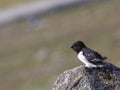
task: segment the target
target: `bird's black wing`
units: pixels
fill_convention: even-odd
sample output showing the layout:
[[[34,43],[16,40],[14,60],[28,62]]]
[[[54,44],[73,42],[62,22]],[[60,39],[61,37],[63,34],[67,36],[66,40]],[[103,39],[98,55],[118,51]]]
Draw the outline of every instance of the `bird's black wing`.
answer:
[[[101,63],[105,60],[96,58],[94,60],[93,58],[90,62],[95,64],[96,63]]]
[[[98,63],[103,61],[103,60],[102,56],[98,53],[88,48],[85,48],[81,51],[83,51],[83,55],[85,56],[88,61],[89,59],[89,62],[93,62]]]

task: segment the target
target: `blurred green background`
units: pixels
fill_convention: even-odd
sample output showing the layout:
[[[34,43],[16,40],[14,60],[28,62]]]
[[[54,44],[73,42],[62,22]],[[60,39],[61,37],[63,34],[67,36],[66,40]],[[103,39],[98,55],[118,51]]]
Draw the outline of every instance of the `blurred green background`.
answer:
[[[97,51],[103,55],[108,57],[107,61],[112,63],[119,67],[120,65],[120,54],[119,56],[120,50],[120,0],[109,0],[105,1],[90,3],[64,10],[56,13],[52,13],[40,19],[38,14],[37,21],[35,25],[31,24],[28,19],[23,19],[16,21],[10,23],[5,25],[0,26],[0,90],[51,90],[52,86],[57,78],[63,71],[79,66],[81,63],[77,58],[75,52],[70,48],[73,42],[77,40],[81,40],[85,42],[87,46]],[[20,3],[29,2],[29,0],[0,0],[0,7],[3,8],[15,5]]]

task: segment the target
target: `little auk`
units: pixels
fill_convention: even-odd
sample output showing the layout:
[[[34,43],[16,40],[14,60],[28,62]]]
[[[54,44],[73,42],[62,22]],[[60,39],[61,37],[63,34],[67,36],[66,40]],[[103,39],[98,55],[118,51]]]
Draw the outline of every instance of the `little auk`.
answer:
[[[104,61],[107,57],[104,57],[102,56],[97,52],[89,48],[81,41],[76,41],[76,43],[75,41],[71,47],[77,54],[78,59],[83,63],[84,63],[87,68],[92,68],[103,67],[103,65],[102,65]]]

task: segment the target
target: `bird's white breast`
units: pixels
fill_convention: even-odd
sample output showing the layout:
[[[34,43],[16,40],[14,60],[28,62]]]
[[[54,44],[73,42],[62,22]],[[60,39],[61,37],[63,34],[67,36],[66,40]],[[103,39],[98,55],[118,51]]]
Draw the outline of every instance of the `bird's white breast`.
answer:
[[[89,63],[88,61],[83,54],[83,52],[81,50],[78,54],[78,57],[80,61],[84,63],[84,64]]]
[[[78,59],[86,65],[86,67],[92,68],[90,67],[95,67],[97,66],[89,62],[83,54],[83,51],[80,51],[78,54]]]

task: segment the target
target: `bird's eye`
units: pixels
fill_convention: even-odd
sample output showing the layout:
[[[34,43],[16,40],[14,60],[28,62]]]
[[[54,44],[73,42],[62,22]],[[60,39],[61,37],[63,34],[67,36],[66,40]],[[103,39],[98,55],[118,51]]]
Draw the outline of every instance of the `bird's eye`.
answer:
[[[79,47],[75,47],[75,49],[79,49]]]

